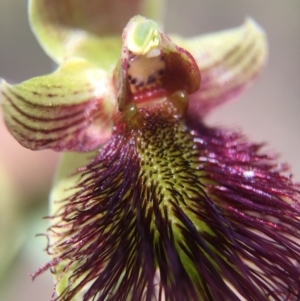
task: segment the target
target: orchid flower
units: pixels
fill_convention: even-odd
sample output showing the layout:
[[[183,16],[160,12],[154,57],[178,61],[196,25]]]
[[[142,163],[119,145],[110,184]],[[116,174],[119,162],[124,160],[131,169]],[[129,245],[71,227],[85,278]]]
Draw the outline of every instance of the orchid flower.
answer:
[[[285,167],[278,168],[274,156],[262,152],[262,144],[253,144],[237,132],[205,126],[205,115],[220,104],[235,98],[258,76],[266,60],[267,48],[264,31],[250,18],[240,27],[218,33],[188,39],[164,33],[161,27],[160,1],[118,0],[67,1],[31,0],[29,4],[30,19],[33,30],[45,51],[60,66],[52,74],[37,77],[16,85],[10,85],[3,81],[1,87],[1,101],[6,124],[12,135],[24,146],[33,150],[48,148],[64,152],[50,197],[50,226],[47,232],[48,242],[47,250],[53,259],[33,275],[34,277],[50,268],[55,278],[56,300],[119,300],[151,300],[188,301],[211,300],[300,300],[300,219],[299,192],[290,178],[285,176]]]

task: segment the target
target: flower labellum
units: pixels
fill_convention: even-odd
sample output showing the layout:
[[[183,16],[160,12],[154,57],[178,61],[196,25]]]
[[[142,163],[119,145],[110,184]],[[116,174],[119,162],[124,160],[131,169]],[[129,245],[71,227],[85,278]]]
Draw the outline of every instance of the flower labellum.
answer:
[[[94,48],[89,56],[83,45],[107,47],[113,41],[107,38],[86,35],[70,33],[70,26],[63,27],[51,14],[39,18],[40,6],[32,0],[31,7],[35,31],[42,44],[62,64],[56,72],[13,86],[3,83],[1,89],[2,104],[8,128],[20,143],[32,149],[50,148],[61,151],[94,152],[85,154],[65,153],[51,195],[51,207],[48,251],[53,259],[32,276],[35,277],[50,268],[55,277],[57,294],[52,300],[142,301],[177,301],[300,300],[300,215],[299,192],[283,168],[276,169],[275,158],[261,151],[262,145],[250,143],[240,134],[219,128],[208,128],[202,117],[217,105],[239,95],[258,74],[266,59],[266,45],[264,33],[252,20],[247,20],[241,28],[191,39],[168,36],[162,32],[156,22],[138,15],[131,19],[122,34],[122,44],[111,50],[105,65],[95,60]],[[62,27],[61,35],[46,37],[39,28],[47,25],[50,33]],[[68,40],[65,53],[52,51],[50,45],[60,45],[62,40]],[[64,1],[51,8],[62,9]]]

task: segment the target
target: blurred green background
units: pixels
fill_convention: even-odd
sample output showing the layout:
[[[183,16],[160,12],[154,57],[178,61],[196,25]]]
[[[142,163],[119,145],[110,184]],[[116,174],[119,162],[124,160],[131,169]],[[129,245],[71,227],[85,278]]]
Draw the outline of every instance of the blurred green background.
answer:
[[[166,9],[165,31],[190,36],[211,32],[240,25],[246,16],[252,16],[268,33],[270,51],[268,64],[262,75],[253,87],[237,102],[233,102],[218,109],[206,119],[209,124],[240,128],[252,140],[257,142],[268,141],[268,148],[281,154],[281,162],[288,162],[292,167],[292,171],[296,180],[300,181],[300,141],[299,137],[300,123],[300,20],[299,16],[300,0],[183,0],[169,0]],[[4,223],[4,217],[9,217],[8,209],[0,204],[0,220],[2,229],[11,230],[10,240],[20,243],[25,236],[29,241],[7,270],[0,286],[0,301],[43,301],[50,300],[53,288],[51,274],[47,273],[39,277],[32,283],[28,273],[36,271],[39,266],[47,260],[42,250],[46,243],[46,238],[35,238],[33,233],[44,233],[48,223],[40,219],[47,214],[47,197],[58,158],[58,154],[50,151],[34,152],[23,149],[10,137],[1,120],[0,125],[0,169],[5,170],[0,176],[0,184],[8,180],[13,188],[14,196],[4,200],[23,211],[18,213],[20,219],[16,224]],[[0,78],[4,78],[11,82],[18,82],[37,75],[48,73],[53,69],[53,65],[40,48],[29,28],[27,18],[27,0],[0,0]],[[0,261],[6,263],[9,257],[10,249],[4,254],[0,252]],[[0,229],[0,245],[6,245],[6,240]],[[33,213],[25,221],[21,218],[25,211]],[[28,229],[28,220],[37,221]],[[14,227],[19,227],[17,231],[13,231]]]

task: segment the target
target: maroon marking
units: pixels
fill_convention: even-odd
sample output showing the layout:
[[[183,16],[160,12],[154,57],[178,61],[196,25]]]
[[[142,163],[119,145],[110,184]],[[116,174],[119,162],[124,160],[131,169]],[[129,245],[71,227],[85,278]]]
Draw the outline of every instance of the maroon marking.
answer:
[[[155,83],[157,79],[156,78],[154,75],[149,75],[147,81],[147,85],[154,83]]]
[[[157,73],[158,73],[158,75],[162,76],[164,73],[164,69],[159,69]]]
[[[96,106],[100,105],[100,103],[101,99],[92,99],[76,105],[72,105],[72,107],[68,106],[64,106],[44,107],[42,109],[50,111],[51,109],[51,116],[55,110],[61,114],[65,112],[67,113],[65,115],[57,116],[53,116],[43,117],[39,117],[29,114],[22,110],[20,106],[15,103],[14,103],[13,99],[8,96],[5,92],[2,92],[3,95],[10,104],[14,110],[18,112],[18,113],[31,120],[41,121],[46,122],[51,122],[56,121],[67,120],[75,117],[84,113],[88,107],[92,106]]]

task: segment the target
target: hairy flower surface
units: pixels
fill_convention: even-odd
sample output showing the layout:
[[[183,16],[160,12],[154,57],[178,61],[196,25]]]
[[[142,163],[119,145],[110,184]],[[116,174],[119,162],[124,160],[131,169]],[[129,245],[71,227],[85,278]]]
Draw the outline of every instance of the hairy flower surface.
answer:
[[[167,36],[153,20],[138,15],[132,18],[121,33],[125,20],[133,14],[144,14],[154,19],[159,18],[159,1],[110,1],[92,0],[87,6],[84,0],[70,1],[30,0],[30,16],[33,29],[47,53],[60,65],[52,74],[35,78],[13,86],[3,82],[1,86],[1,100],[7,126],[16,139],[24,146],[35,150],[49,148],[60,151],[73,151],[89,153],[65,153],[50,197],[51,207],[48,251],[53,259],[38,271],[35,276],[48,269],[53,272],[56,282],[56,300],[119,300],[197,301],[208,300],[300,300],[300,214],[299,193],[290,178],[284,175],[285,167],[278,168],[274,157],[261,151],[262,145],[250,143],[239,133],[205,126],[203,118],[214,107],[239,95],[259,73],[266,59],[266,43],[264,33],[251,18],[239,28],[201,37],[186,39],[176,36]]]

